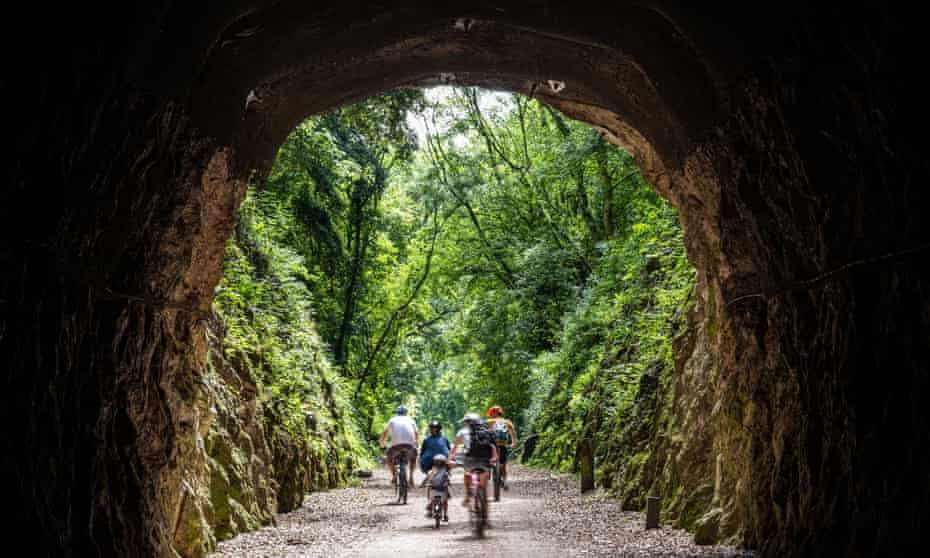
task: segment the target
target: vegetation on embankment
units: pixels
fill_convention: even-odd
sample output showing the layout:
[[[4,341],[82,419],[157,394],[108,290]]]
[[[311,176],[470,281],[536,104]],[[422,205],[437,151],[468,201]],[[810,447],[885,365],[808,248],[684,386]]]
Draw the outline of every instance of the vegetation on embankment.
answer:
[[[216,360],[256,384],[265,429],[274,459],[279,512],[289,510],[300,504],[303,493],[310,489],[323,489],[344,484],[349,472],[366,459],[364,443],[352,419],[353,410],[338,372],[332,368],[323,342],[317,332],[313,315],[311,294],[304,283],[306,272],[302,257],[275,237],[281,216],[277,206],[262,205],[265,198],[252,192],[240,210],[240,219],[235,235],[228,244],[224,276],[217,290],[216,303],[225,327],[221,354],[214,353]]]
[[[302,282],[305,277],[303,260],[286,245],[278,242],[269,227],[279,216],[277,208],[262,206],[262,197],[251,192],[239,212],[240,219],[235,233],[227,246],[224,275],[216,294],[216,316],[210,325],[210,356],[202,387],[204,403],[213,419],[203,437],[202,467],[189,481],[192,491],[190,511],[180,516],[175,548],[192,557],[214,548],[215,542],[274,521],[275,514],[298,508],[308,492],[344,485],[354,469],[368,465],[369,453],[354,421],[352,407],[339,374],[332,367],[312,316],[310,293]]]
[[[619,496],[626,509],[644,509],[647,496],[662,496],[663,520],[690,530],[711,501],[712,491],[689,493],[683,485],[684,477],[706,475],[710,453],[693,450],[707,441],[703,435],[686,440],[675,405],[680,403],[684,365],[710,367],[711,361],[695,355],[707,348],[696,340],[701,325],[692,313],[695,293],[694,272],[686,259],[677,222],[668,207],[659,206],[645,219],[612,243],[579,304],[565,319],[557,346],[535,358],[532,377],[536,390],[528,416],[530,428],[539,436],[530,462],[583,476],[586,465],[591,472],[588,481]],[[674,454],[684,448],[688,454],[684,461]]]
[[[694,273],[685,257],[680,231],[673,212],[663,204],[656,204],[644,219],[611,241],[577,306],[566,316],[554,350],[539,354],[534,362],[533,378],[538,391],[534,400],[538,404],[528,412],[535,432],[540,436],[532,460],[565,471],[578,470],[578,447],[581,440],[589,441],[594,447],[596,482],[602,487],[625,490],[626,470],[642,459],[640,444],[632,443],[653,432],[662,396],[668,393],[668,383],[674,372],[673,339],[685,326],[685,308],[693,287]]]

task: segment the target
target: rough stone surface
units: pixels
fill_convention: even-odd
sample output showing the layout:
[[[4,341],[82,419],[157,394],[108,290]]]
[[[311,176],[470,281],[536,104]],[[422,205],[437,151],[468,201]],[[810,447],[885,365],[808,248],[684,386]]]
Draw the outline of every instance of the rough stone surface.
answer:
[[[764,557],[908,555],[930,526],[930,372],[930,288],[923,264],[928,240],[928,163],[919,140],[928,128],[919,70],[924,66],[921,19],[899,8],[854,3],[843,7],[739,4],[550,2],[392,3],[242,1],[222,4],[161,2],[64,5],[18,4],[7,14],[12,28],[0,38],[5,70],[0,92],[14,140],[0,171],[0,356],[3,372],[4,475],[13,487],[8,506],[20,512],[7,527],[38,555],[173,556],[179,517],[207,517],[212,511],[183,503],[205,487],[184,484],[203,453],[196,445],[203,423],[199,372],[207,367],[206,319],[235,205],[253,168],[263,173],[287,132],[303,117],[395,86],[438,82],[441,72],[455,81],[524,91],[598,127],[637,156],[654,186],[680,209],[690,257],[700,273],[699,305],[710,365],[685,364],[671,417],[689,437],[666,445],[694,474],[679,478],[682,499],[721,509],[720,535],[763,550]],[[475,20],[467,32],[454,24],[463,15]]]
[[[344,485],[348,471],[332,464],[332,455],[345,456],[348,449],[337,444],[336,435],[343,424],[339,413],[319,417],[326,420],[327,427],[290,432],[282,425],[286,422],[273,407],[262,403],[262,388],[256,375],[261,373],[251,365],[248,358],[231,360],[224,355],[224,325],[218,315],[208,321],[209,363],[198,375],[199,385],[196,404],[192,414],[199,419],[194,442],[195,454],[187,459],[185,469],[181,472],[183,492],[174,523],[173,549],[184,557],[202,556],[215,548],[216,543],[240,533],[274,523],[277,514],[294,510],[301,506],[308,492]],[[331,388],[321,389],[319,396],[332,413],[333,402],[329,395]],[[319,369],[306,370],[321,384],[328,382],[324,373]],[[320,345],[320,366],[326,366]]]

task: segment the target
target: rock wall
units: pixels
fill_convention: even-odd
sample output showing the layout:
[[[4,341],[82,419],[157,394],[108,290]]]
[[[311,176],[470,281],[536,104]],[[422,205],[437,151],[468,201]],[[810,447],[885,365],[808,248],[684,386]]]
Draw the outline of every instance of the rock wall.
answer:
[[[699,271],[699,287],[690,320],[676,344],[676,366],[643,384],[634,421],[623,434],[628,449],[614,485],[628,507],[641,508],[648,493],[662,496],[664,520],[695,530],[699,543],[731,542],[761,549],[764,556],[895,556],[919,553],[920,535],[930,521],[928,476],[927,416],[920,404],[930,393],[930,302],[922,263],[930,247],[930,231],[918,208],[928,208],[928,191],[908,186],[927,174],[927,165],[916,160],[912,142],[927,121],[919,100],[902,84],[900,71],[914,55],[907,45],[908,25],[886,12],[834,11],[812,9],[805,21],[775,40],[779,51],[748,71],[753,77],[731,90],[732,114],[693,152],[680,175],[653,183],[680,209],[690,258]]]
[[[703,315],[695,343],[681,345],[685,364],[679,367],[671,419],[680,422],[679,439],[665,460],[695,466],[690,478],[678,475],[684,494],[703,495],[697,536],[706,542],[729,538],[762,550],[765,556],[895,556],[915,552],[930,518],[928,480],[927,417],[918,403],[928,396],[930,302],[921,262],[926,258],[930,231],[918,208],[928,208],[928,191],[907,186],[926,174],[926,164],[915,160],[912,142],[926,123],[918,99],[901,84],[899,72],[914,55],[907,45],[908,25],[886,13],[824,10],[809,12],[809,19],[778,39],[782,48],[751,71],[754,77],[732,92],[733,114],[692,156],[671,197],[682,211],[691,257],[706,288],[698,309]]]
[[[697,287],[678,318],[673,346],[675,363],[669,368],[658,362],[641,381],[633,406],[621,431],[613,435],[617,454],[608,458],[621,461],[615,473],[600,480],[601,484],[617,493],[624,509],[645,510],[647,496],[659,496],[661,506],[661,520],[676,527],[696,531],[696,540],[701,544],[718,543],[741,544],[743,523],[735,511],[739,499],[722,478],[732,451],[722,446],[723,434],[741,426],[732,424],[721,410],[717,362],[711,343],[715,335],[715,326],[706,312],[706,286]]]
[[[185,499],[179,511],[173,543],[176,550],[183,556],[201,556],[215,547],[216,541],[228,538],[236,533],[273,522],[277,508],[273,461],[267,442],[258,386],[247,370],[238,370],[223,359],[221,322],[218,317],[212,322],[210,359],[201,379],[199,399],[206,425],[198,433],[197,447],[200,451],[185,472]]]
[[[727,476],[746,529],[744,540],[772,556],[865,555],[903,555],[916,551],[922,530],[930,523],[928,462],[926,416],[918,402],[930,396],[928,379],[930,306],[923,266],[930,230],[921,215],[930,201],[926,189],[909,187],[926,174],[927,166],[915,159],[912,142],[926,123],[917,98],[900,83],[900,71],[914,55],[906,39],[914,30],[888,13],[822,10],[785,38],[783,55],[771,58],[744,90],[722,142],[709,145],[721,181],[721,264],[713,288],[720,330],[713,347],[719,359],[721,404],[746,431],[725,436],[735,470]]]
[[[306,371],[328,386],[315,396],[321,400],[328,414],[320,420],[297,417],[302,424],[295,432],[284,425],[294,425],[295,417],[283,415],[289,411],[277,405],[262,386],[262,372],[247,359],[229,360],[224,349],[225,330],[222,317],[217,314],[210,322],[208,364],[198,379],[195,415],[199,418],[194,455],[187,459],[182,474],[182,499],[174,525],[172,547],[183,557],[199,557],[214,549],[217,542],[264,525],[275,524],[276,515],[301,507],[308,492],[333,488],[344,484],[354,465],[353,449],[344,443],[345,418],[332,397],[332,388],[321,369]],[[320,344],[321,367],[326,366],[324,350]]]

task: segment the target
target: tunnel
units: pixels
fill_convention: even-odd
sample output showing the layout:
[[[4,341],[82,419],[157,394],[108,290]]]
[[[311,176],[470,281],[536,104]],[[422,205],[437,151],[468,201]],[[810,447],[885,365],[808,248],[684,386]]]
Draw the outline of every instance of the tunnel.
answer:
[[[49,7],[20,5],[9,16],[0,89],[13,141],[4,159],[0,209],[0,360],[3,364],[4,468],[9,487],[7,530],[37,556],[174,556],[185,505],[184,479],[194,462],[201,419],[195,410],[213,290],[222,275],[223,249],[249,181],[267,173],[279,145],[303,118],[398,87],[458,83],[523,93],[590,125],[635,156],[653,187],[679,210],[689,258],[698,271],[698,314],[715,367],[691,386],[700,405],[682,410],[678,418],[706,435],[708,453],[716,456],[715,500],[726,509],[728,532],[766,557],[896,556],[914,552],[930,522],[930,280],[924,263],[930,252],[926,109],[921,86],[920,19],[885,5],[699,4],[661,0],[635,2],[314,2],[241,0],[223,3],[155,1]]]

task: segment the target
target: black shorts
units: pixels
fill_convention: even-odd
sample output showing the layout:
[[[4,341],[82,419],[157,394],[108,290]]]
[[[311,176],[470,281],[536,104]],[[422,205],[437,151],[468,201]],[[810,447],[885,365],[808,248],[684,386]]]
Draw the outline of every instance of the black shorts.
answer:
[[[510,450],[509,446],[501,446],[497,446],[499,461],[500,464],[505,464],[508,462],[509,454],[509,450]]]
[[[465,471],[470,471],[478,469],[478,470],[487,471],[491,470],[490,460],[489,458],[477,457],[466,456],[464,467]]]

